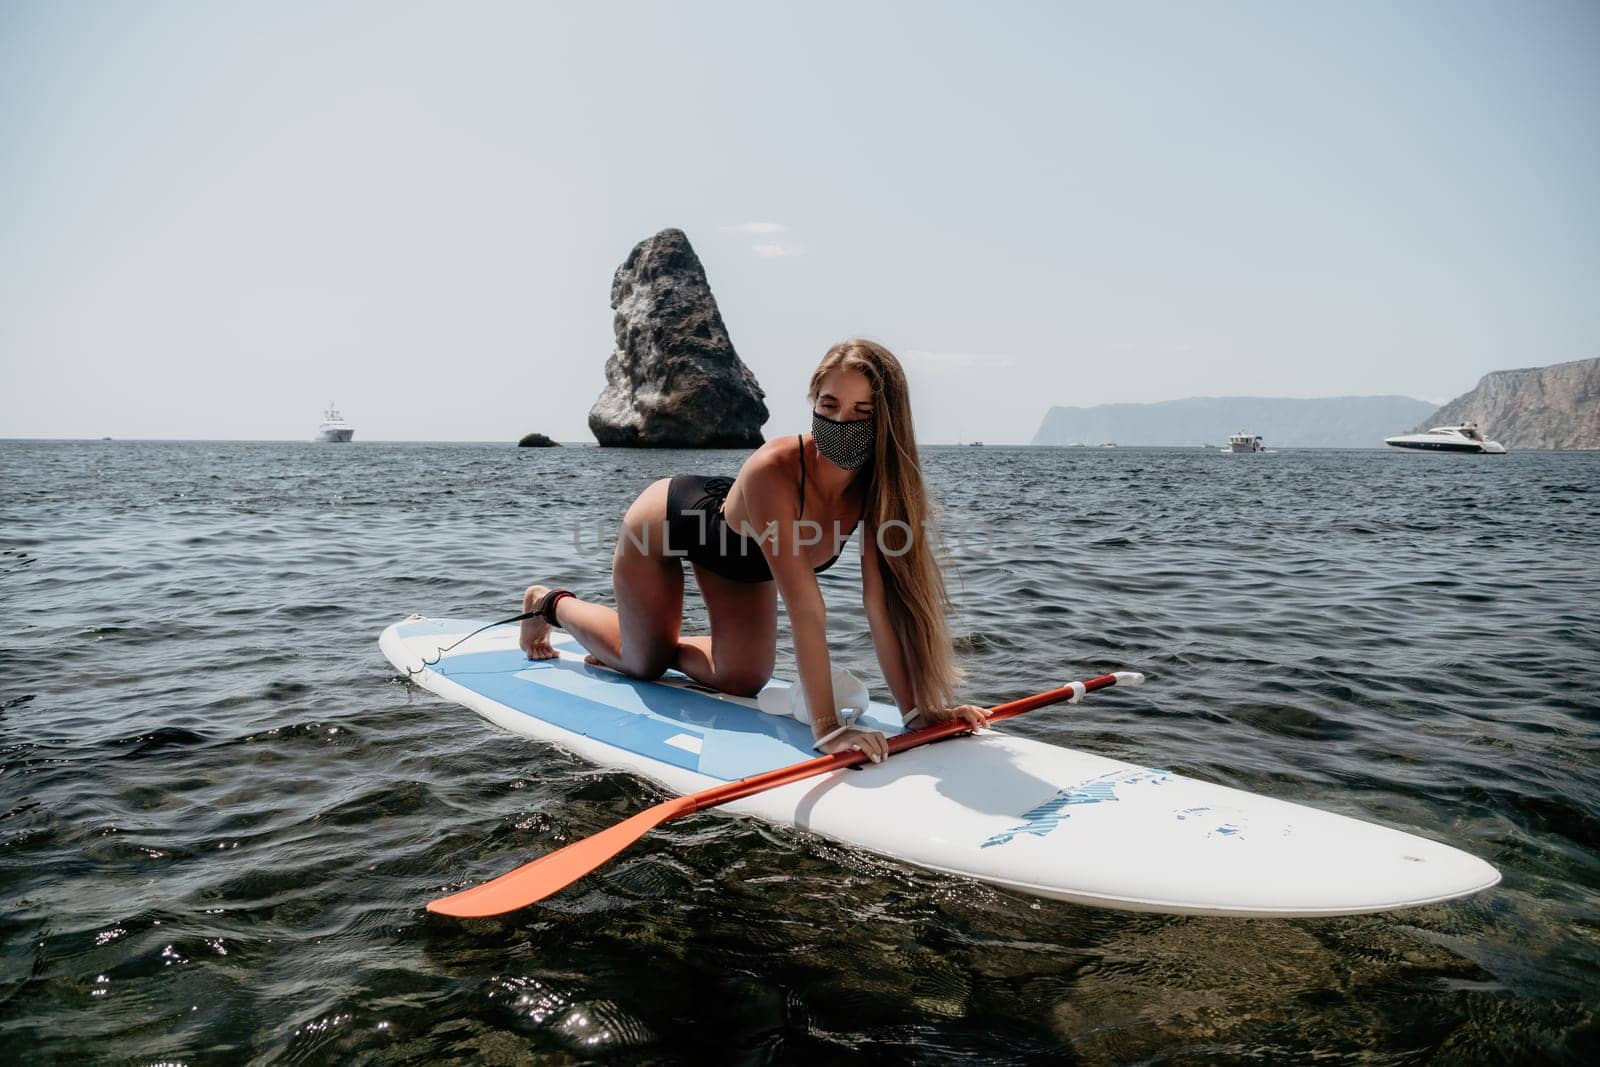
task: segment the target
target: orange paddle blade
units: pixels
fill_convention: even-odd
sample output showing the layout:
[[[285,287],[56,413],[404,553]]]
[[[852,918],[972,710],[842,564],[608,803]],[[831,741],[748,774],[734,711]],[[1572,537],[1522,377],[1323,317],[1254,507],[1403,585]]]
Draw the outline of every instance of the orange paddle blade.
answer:
[[[426,907],[429,912],[463,918],[474,918],[495,916],[519,909],[554,894],[597,868],[641,838],[656,826],[693,810],[694,797],[681,797],[660,803],[601,832],[568,845],[476,887],[429,902]]]

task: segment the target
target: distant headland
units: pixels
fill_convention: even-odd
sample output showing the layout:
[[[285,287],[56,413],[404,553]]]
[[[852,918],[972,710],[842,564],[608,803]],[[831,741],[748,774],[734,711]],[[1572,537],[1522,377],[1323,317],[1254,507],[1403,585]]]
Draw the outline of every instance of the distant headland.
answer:
[[[1509,449],[1600,449],[1600,357],[1542,367],[1499,371],[1486,374],[1474,389],[1444,405],[1422,427],[1476,422]]]
[[[1405,396],[1354,396],[1314,399],[1254,397],[1203,397],[1152,403],[1125,403],[1049,409],[1031,443],[1035,445],[1095,444],[1112,441],[1130,445],[1185,446],[1222,443],[1239,430],[1261,435],[1270,447],[1380,448],[1385,437],[1411,429],[1474,422],[1510,449],[1600,449],[1600,358],[1596,358],[1536,368],[1491,372],[1472,390],[1441,407]]]

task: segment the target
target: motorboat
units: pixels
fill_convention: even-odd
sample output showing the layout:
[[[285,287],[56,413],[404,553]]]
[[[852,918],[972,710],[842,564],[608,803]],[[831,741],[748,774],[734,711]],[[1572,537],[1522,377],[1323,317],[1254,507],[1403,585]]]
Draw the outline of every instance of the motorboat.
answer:
[[[1423,432],[1393,436],[1385,439],[1385,444],[1393,447],[1425,451],[1459,452],[1485,454],[1506,454],[1506,448],[1498,442],[1487,439],[1474,422],[1452,426],[1435,427]]]
[[[1230,436],[1228,449],[1223,450],[1232,453],[1258,453],[1267,451],[1261,435],[1253,435],[1242,431]]]
[[[342,443],[352,441],[354,429],[331,403],[325,413],[323,421],[319,428],[316,440],[320,442]]]

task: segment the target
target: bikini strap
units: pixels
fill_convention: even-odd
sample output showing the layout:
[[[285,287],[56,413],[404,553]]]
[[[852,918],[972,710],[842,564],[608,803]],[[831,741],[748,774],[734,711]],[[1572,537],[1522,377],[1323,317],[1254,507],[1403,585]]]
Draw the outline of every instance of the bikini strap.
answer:
[[[803,435],[797,433],[797,441],[799,445],[799,454],[801,475],[800,480],[800,507],[798,517],[803,516],[805,487],[805,464]]]

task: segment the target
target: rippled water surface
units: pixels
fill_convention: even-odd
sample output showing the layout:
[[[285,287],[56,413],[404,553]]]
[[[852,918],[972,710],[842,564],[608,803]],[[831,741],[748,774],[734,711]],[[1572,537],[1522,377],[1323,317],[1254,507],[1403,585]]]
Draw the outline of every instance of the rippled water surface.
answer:
[[[1195,450],[933,448],[925,459],[947,519],[955,629],[975,702],[993,703],[1113,668],[1145,670],[1151,684],[1017,720],[1015,732],[1396,826],[1473,851],[1504,871],[1503,885],[1469,900],[1355,919],[1262,921],[1134,915],[1043,901],[941,877],[805,834],[709,813],[671,824],[564,894],[500,921],[464,923],[427,916],[423,901],[603,827],[664,796],[649,783],[512,735],[397,678],[375,646],[381,628],[408,613],[509,616],[526,583],[551,580],[608,600],[610,540],[626,504],[654,478],[682,471],[735,473],[741,454],[387,444],[0,442],[0,601],[6,669],[0,676],[0,1061],[241,1062],[578,1061],[1123,1063],[1295,1058],[1372,1063],[1595,1062],[1600,1028],[1600,455],[1523,452],[1500,458],[1302,450],[1250,457]],[[883,692],[868,640],[854,546],[823,578],[834,657]],[[704,610],[689,597],[685,629],[703,630]],[[786,629],[778,672],[795,673]]]

